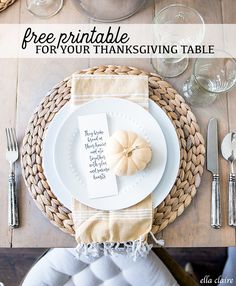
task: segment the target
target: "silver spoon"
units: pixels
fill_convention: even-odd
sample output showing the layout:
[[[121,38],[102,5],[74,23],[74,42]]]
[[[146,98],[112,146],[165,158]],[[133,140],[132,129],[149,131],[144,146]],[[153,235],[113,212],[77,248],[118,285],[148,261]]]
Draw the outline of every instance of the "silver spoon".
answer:
[[[236,133],[232,132],[229,132],[224,138],[222,142],[221,149],[223,157],[230,163],[229,187],[228,194],[228,225],[236,227],[236,183],[234,169],[234,162],[236,158]]]

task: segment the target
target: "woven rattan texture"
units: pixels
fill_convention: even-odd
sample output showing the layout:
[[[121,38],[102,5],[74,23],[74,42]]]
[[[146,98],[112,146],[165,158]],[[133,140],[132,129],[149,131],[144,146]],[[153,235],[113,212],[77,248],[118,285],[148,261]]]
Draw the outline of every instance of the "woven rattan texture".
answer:
[[[0,0],[0,12],[4,11],[4,10],[14,3],[16,0]]]
[[[196,193],[196,190],[200,183],[203,169],[205,153],[204,140],[201,134],[195,117],[191,110],[182,97],[165,81],[155,74],[147,73],[136,68],[123,66],[110,66],[101,66],[81,71],[78,73],[85,74],[124,74],[141,75],[145,74],[149,76],[149,90],[150,98],[158,104],[167,114],[175,126],[179,139],[181,154],[181,159],[179,172],[175,184],[166,198],[155,210],[152,231],[157,234],[175,220],[188,207]],[[36,110],[29,122],[23,142],[22,153],[22,163],[23,175],[28,189],[37,205],[53,224],[57,226],[63,231],[67,233],[74,234],[74,227],[71,212],[60,203],[52,192],[43,171],[42,162],[42,145],[48,126],[56,114],[70,99],[71,82],[69,77],[64,80],[54,87],[46,96]]]

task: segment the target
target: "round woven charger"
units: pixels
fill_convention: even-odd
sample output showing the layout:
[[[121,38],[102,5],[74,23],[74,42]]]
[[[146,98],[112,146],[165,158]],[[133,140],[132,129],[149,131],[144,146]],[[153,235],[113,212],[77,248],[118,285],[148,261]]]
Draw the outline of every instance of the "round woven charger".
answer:
[[[0,12],[1,12],[7,8],[15,2],[17,0],[0,0]]]
[[[155,234],[161,231],[182,214],[185,209],[191,202],[196,193],[196,189],[199,185],[203,171],[204,159],[205,153],[204,140],[201,134],[195,117],[184,100],[171,85],[162,79],[157,74],[148,73],[133,67],[108,65],[91,68],[78,72],[81,74],[101,74],[148,75],[149,79],[149,90],[150,98],[160,106],[166,113],[173,123],[179,138],[181,158],[179,172],[175,184],[166,198],[154,211],[153,229],[152,230]],[[29,122],[23,142],[22,153],[22,162],[23,176],[30,192],[37,205],[53,224],[57,226],[63,231],[70,234],[74,235],[74,226],[71,211],[62,205],[52,192],[43,171],[42,162],[42,145],[47,128],[57,112],[70,100],[71,80],[70,76],[54,87],[46,96],[36,110]]]

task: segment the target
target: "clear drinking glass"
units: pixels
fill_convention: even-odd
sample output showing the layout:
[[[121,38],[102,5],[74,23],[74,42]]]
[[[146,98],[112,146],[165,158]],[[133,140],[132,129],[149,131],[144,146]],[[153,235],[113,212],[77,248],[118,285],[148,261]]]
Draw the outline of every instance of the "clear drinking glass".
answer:
[[[137,12],[146,2],[146,0],[74,0],[75,5],[81,10],[90,18],[97,21],[104,22],[114,22],[122,20],[127,18],[131,16]]]
[[[199,28],[197,34],[193,33],[191,38],[186,39],[182,39],[177,35],[171,35],[166,32],[166,35],[162,35],[162,41],[166,41],[166,43],[174,45],[189,44],[199,44],[203,41],[205,30],[205,26],[204,21],[201,15],[194,9],[181,4],[173,4],[164,8],[157,13],[154,19],[154,24],[198,24]],[[188,66],[188,57],[184,56],[182,56],[175,58],[156,58],[152,57],[151,61],[154,68],[159,74],[165,77],[173,77],[177,76],[181,74],[185,71]]]
[[[44,18],[48,18],[53,16],[59,12],[63,6],[63,0],[26,0],[26,6],[29,12],[38,17]]]
[[[224,56],[224,58],[199,58],[195,60],[192,76],[184,83],[183,90],[184,96],[189,104],[193,106],[200,107],[204,107],[214,102],[218,94],[226,92],[235,85],[236,81],[236,63],[235,59],[231,57],[228,53],[221,52],[221,56]]]

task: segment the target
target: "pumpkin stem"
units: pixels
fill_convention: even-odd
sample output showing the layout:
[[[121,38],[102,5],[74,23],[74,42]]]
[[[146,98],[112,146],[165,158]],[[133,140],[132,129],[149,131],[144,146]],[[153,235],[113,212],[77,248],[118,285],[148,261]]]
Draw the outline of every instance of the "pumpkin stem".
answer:
[[[124,153],[126,157],[131,157],[134,150],[136,150],[140,148],[139,146],[134,146],[136,147],[132,147],[126,148],[124,149]]]

